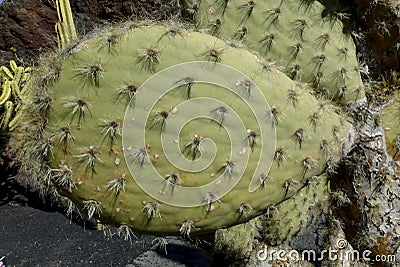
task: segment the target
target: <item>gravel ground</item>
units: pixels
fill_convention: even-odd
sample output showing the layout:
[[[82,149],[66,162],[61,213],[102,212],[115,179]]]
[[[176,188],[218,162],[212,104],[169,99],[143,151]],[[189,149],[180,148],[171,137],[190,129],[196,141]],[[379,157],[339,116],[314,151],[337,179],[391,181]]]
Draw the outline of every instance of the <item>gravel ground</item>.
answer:
[[[152,238],[148,236],[144,236],[133,241],[131,246],[129,242],[119,238],[106,239],[101,232],[94,229],[88,229],[75,223],[71,223],[65,216],[58,212],[52,212],[35,209],[31,207],[22,205],[9,203],[0,207],[1,222],[0,223],[0,258],[4,256],[9,266],[105,266],[125,266],[130,263],[133,263],[134,259],[142,253],[150,248]]]
[[[35,194],[26,190],[4,178],[4,171],[0,183],[0,259],[4,256],[8,265],[20,267],[27,266],[31,267],[36,266],[124,266],[134,262],[135,258],[152,247],[151,242],[155,237],[143,235],[132,241],[132,244],[118,237],[108,239],[104,237],[103,233],[92,226],[77,220],[72,221],[68,218],[56,207],[45,203]]]
[[[154,236],[144,235],[132,240],[132,244],[118,237],[108,239],[92,225],[83,222],[75,218],[71,222],[56,206],[45,203],[35,194],[7,179],[7,173],[0,168],[0,260],[3,256],[7,266],[26,267],[54,267],[77,266],[81,267],[90,266],[157,267],[193,266],[202,267],[211,266],[211,259],[190,245],[176,238],[168,238],[167,254],[152,243]]]

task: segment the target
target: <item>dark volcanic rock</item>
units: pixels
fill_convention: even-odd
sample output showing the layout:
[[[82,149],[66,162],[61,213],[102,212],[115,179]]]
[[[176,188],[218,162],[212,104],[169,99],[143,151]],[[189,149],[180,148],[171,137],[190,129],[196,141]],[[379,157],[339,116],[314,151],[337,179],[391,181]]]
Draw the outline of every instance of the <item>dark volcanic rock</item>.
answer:
[[[58,19],[56,10],[51,0],[21,0],[7,1],[7,0],[0,5],[0,65],[8,65],[8,61],[16,58],[10,48],[14,47],[17,51],[17,56],[21,59],[28,61],[37,59],[41,52],[48,50],[56,45],[56,40],[55,25]],[[77,30],[80,34],[84,34],[90,31],[97,25],[112,22],[120,21],[124,19],[134,18],[168,19],[172,15],[175,9],[169,4],[162,1],[148,0],[150,1],[123,1],[119,0],[115,1],[99,0],[82,0],[80,1],[71,1],[71,5]]]
[[[11,46],[17,49],[17,54],[21,57],[36,57],[41,49],[47,49],[55,44],[51,40],[54,35],[54,26],[57,16],[55,9],[53,8],[47,3],[37,0],[25,0],[27,1],[9,2],[4,2],[0,7],[0,43],[1,65],[8,65],[6,61],[13,58],[13,54],[10,50]]]

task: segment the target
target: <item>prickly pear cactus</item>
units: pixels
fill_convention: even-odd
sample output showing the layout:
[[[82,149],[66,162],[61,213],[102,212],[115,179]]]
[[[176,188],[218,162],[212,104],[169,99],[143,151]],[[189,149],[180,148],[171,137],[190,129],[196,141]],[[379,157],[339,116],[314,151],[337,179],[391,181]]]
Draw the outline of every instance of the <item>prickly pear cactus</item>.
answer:
[[[29,80],[31,68],[29,67],[18,66],[14,60],[10,60],[10,67],[4,66],[0,66],[0,86],[1,90],[0,101],[0,127],[4,130],[8,128],[12,130],[17,122],[18,118],[16,115],[20,109],[23,103],[23,95],[25,91],[25,87]]]
[[[261,235],[266,242],[270,245],[276,245],[280,244],[287,239],[293,236],[303,227],[305,227],[310,224],[317,215],[322,212],[320,205],[327,201],[329,195],[326,175],[315,176],[306,187],[303,188],[295,195],[290,199],[275,206],[270,206],[265,214],[259,217],[261,225]]]
[[[269,62],[244,50],[228,46],[225,42],[207,34],[188,30],[173,24],[159,26],[133,23],[101,32],[45,60],[35,74],[30,89],[30,102],[26,107],[22,122],[12,138],[10,147],[21,167],[21,174],[25,174],[31,183],[57,197],[61,195],[70,199],[90,218],[95,217],[106,223],[120,226],[122,232],[138,231],[156,234],[181,234],[185,236],[197,233],[203,233],[244,222],[264,212],[267,207],[289,198],[298,190],[307,185],[312,177],[323,172],[333,163],[330,159],[339,153],[341,143],[346,139],[349,126],[345,119],[336,114],[328,102],[316,100],[305,86],[295,83]],[[222,76],[219,71],[227,69],[231,70],[237,69],[247,75],[245,79],[227,74]],[[221,79],[227,86],[204,82],[202,76]],[[169,147],[177,148],[179,156],[170,158]],[[212,160],[198,169],[194,169],[204,158]],[[211,138],[218,149],[214,154]],[[72,202],[68,202],[69,210],[73,209]],[[162,79],[152,83],[160,74]],[[211,65],[211,72],[204,71]]]
[[[234,1],[226,0],[209,0],[193,1],[189,0],[188,9],[192,11],[196,22],[202,27],[208,28],[208,32],[216,36],[229,39],[238,46],[242,43],[261,54],[271,62],[275,62],[284,67],[284,72],[294,80],[311,83],[317,93],[328,98],[334,98],[341,103],[345,103],[350,100],[356,100],[364,96],[360,73],[364,71],[364,67],[359,65],[356,58],[355,46],[350,37],[343,34],[342,23],[336,18],[329,17],[322,18],[324,7],[316,1],[286,0],[259,1],[247,0]]]
[[[302,229],[316,221],[314,220],[330,206],[327,204],[330,192],[326,175],[312,177],[307,184],[302,187],[291,198],[279,203],[268,206],[262,215],[251,220],[249,222],[226,229],[220,229],[216,231],[214,251],[223,255],[228,259],[232,259],[239,260],[248,257],[251,253],[255,243],[264,244],[267,246],[273,246],[280,245],[288,241]]]
[[[387,105],[383,108],[381,117],[382,119],[382,123],[385,133],[386,146],[388,150],[388,152],[396,161],[400,160],[400,121],[399,117],[400,113],[400,94],[395,94],[391,103]]]
[[[220,229],[216,231],[215,236],[214,252],[223,255],[228,259],[236,259],[234,260],[242,259],[249,256],[252,250],[255,236],[257,235],[256,222],[256,218],[245,223],[231,227],[227,229]]]

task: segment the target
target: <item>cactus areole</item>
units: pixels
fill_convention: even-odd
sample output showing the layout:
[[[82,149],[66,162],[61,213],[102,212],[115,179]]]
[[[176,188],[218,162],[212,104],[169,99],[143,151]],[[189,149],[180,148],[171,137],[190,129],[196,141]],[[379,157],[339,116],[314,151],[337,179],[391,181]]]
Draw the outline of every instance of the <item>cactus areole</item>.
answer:
[[[20,163],[22,173],[29,177],[31,183],[60,200],[70,200],[90,218],[97,218],[104,224],[127,227],[136,231],[160,235],[205,233],[244,222],[262,213],[270,206],[284,201],[309,184],[309,179],[322,173],[339,151],[340,144],[345,140],[349,124],[334,112],[330,105],[314,98],[306,87],[294,82],[280,71],[278,67],[243,49],[233,48],[223,41],[204,33],[188,30],[185,26],[173,24],[157,25],[128,23],[118,27],[106,29],[43,61],[40,67],[36,69],[30,89],[30,100],[11,141],[16,160]]]

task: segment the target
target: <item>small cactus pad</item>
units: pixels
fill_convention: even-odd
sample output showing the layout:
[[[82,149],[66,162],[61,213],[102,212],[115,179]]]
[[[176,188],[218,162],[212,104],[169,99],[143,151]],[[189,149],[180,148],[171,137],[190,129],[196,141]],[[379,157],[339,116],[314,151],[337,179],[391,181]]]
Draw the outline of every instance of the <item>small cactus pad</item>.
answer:
[[[311,177],[309,184],[305,187],[298,191],[298,193],[291,198],[275,206],[270,206],[265,214],[259,217],[261,225],[263,225],[261,234],[269,244],[280,244],[285,240],[297,234],[301,228],[305,227],[310,224],[313,220],[322,210],[320,205],[326,205],[328,197],[327,179],[325,175]]]
[[[333,98],[340,103],[344,103],[364,97],[363,87],[360,73],[364,68],[357,63],[355,46],[350,37],[342,33],[342,23],[336,18],[322,18],[324,7],[316,1],[292,0],[278,0],[264,1],[242,0],[237,1],[225,0],[189,0],[189,9],[193,11],[196,22],[202,27],[208,28],[208,33],[230,41],[237,46],[244,44],[269,60],[284,67],[284,72],[291,78],[295,80],[310,83],[313,87],[316,93],[328,98]]]
[[[381,117],[382,121],[382,125],[385,132],[386,146],[390,155],[397,161],[400,160],[400,96],[397,92],[393,98],[392,102],[383,108]]]
[[[216,231],[215,235],[215,239],[214,252],[219,253],[223,255],[227,258],[242,259],[249,255],[252,250],[255,236],[257,231],[256,226],[256,218],[245,223],[231,227],[227,229],[220,229]]]
[[[188,234],[205,233],[244,222],[262,213],[268,206],[289,198],[313,176],[323,172],[330,158],[339,153],[341,143],[346,139],[349,126],[345,119],[336,114],[329,103],[316,100],[305,86],[295,83],[273,65],[245,50],[231,47],[221,40],[207,34],[189,30],[177,25],[150,25],[129,23],[117,28],[107,29],[44,62],[37,72],[31,87],[32,100],[26,108],[23,121],[11,141],[22,171],[34,182],[45,186],[52,192],[72,199],[89,217],[97,217],[104,223],[129,226],[136,231],[157,234]],[[222,65],[240,71],[249,79],[238,80],[233,76],[218,76],[231,85],[231,89],[211,83],[199,82],[205,70],[190,68],[195,60],[212,66],[217,74]],[[165,144],[180,148],[182,160],[194,163],[208,157],[213,157],[212,145],[212,139],[217,147],[213,161],[198,170],[185,170],[176,162],[167,157]],[[189,67],[175,71],[163,80],[151,83],[158,72],[162,75],[181,63],[187,63]],[[136,129],[144,133],[144,141],[129,134]],[[200,188],[194,194],[181,195],[189,188]],[[212,191],[200,191],[208,184],[216,185]],[[230,138],[239,142],[231,149],[229,143]],[[145,175],[154,169],[160,176]],[[133,116],[145,110],[149,116]],[[227,186],[233,187],[225,194],[222,189]],[[262,171],[256,168],[270,162]],[[179,135],[171,136],[175,128]],[[180,204],[172,204],[176,199]]]

